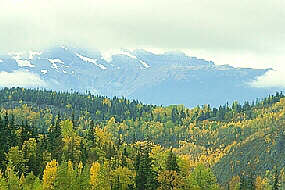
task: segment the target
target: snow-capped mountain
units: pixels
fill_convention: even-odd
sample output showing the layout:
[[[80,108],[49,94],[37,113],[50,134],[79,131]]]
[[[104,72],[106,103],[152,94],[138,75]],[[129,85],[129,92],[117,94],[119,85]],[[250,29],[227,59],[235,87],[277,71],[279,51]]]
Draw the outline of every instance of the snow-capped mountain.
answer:
[[[172,52],[161,54],[156,54],[143,50],[129,50],[123,49],[110,54],[85,50],[81,49],[62,47],[57,47],[41,52],[11,52],[7,55],[0,56],[0,86],[7,86],[43,87],[49,89],[64,91],[76,91],[83,92],[90,91],[91,93],[110,96],[121,96],[138,99],[142,102],[167,105],[172,104],[184,104],[187,106],[192,106],[209,103],[213,105],[223,104],[225,100],[232,101],[236,100],[240,101],[249,100],[255,97],[264,96],[279,89],[271,89],[255,88],[249,85],[249,82],[264,74],[267,70],[259,69],[239,68],[235,68],[228,65],[216,65],[212,62],[194,57],[190,57],[180,52]],[[30,74],[32,76],[27,79]]]

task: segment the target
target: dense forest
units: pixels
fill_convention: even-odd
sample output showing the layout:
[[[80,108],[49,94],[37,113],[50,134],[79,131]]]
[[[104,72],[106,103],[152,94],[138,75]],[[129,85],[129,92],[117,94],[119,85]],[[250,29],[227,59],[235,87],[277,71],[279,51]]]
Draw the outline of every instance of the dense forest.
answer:
[[[0,189],[18,190],[83,189],[118,190],[216,190],[220,189],[231,190],[274,190],[285,189],[285,96],[280,92],[252,102],[225,104],[213,109],[210,105],[198,106],[190,109],[180,105],[167,106],[147,105],[135,100],[129,100],[125,98],[96,96],[88,92],[84,94],[77,93],[59,92],[37,89],[13,88],[2,88],[0,94]]]

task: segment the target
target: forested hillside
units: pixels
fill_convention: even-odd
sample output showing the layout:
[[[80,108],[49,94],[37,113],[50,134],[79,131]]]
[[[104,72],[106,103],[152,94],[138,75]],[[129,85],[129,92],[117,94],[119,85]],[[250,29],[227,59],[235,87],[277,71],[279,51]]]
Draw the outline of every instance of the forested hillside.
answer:
[[[181,105],[176,105],[165,107],[154,105],[144,105],[138,101],[115,97],[111,99],[103,96],[95,96],[90,93],[83,94],[19,88],[5,88],[0,91],[0,171],[0,189],[100,189],[121,190],[134,189],[139,190],[158,189],[162,190],[231,189],[285,189],[285,96],[281,93],[251,102],[227,104],[215,108],[205,105],[189,109]]]

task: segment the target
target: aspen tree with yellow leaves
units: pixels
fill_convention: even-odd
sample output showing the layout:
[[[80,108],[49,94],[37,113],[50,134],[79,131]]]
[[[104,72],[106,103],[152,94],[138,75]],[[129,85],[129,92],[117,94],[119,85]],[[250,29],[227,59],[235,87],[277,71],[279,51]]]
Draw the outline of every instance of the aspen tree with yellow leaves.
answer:
[[[52,162],[48,162],[44,171],[43,180],[43,189],[46,190],[52,190],[54,189],[54,185],[56,178],[57,171],[58,165],[57,161],[55,160],[50,161]]]
[[[155,105],[146,105],[136,100],[131,100],[116,97],[110,98],[98,95],[62,92],[55,92],[46,90],[17,88],[2,88],[0,92],[0,190],[66,190],[92,189],[107,190],[158,190],[227,189],[234,190],[248,187],[262,190],[283,189],[285,185],[284,179],[285,135],[285,96],[281,93],[258,100],[252,103],[246,102],[242,104],[235,102],[215,107],[207,105],[188,108],[182,105],[161,106]],[[255,173],[250,175],[250,170]]]
[[[90,181],[91,189],[94,190],[100,189],[100,178],[99,180],[100,172],[100,163],[96,162],[93,162],[90,169]]]

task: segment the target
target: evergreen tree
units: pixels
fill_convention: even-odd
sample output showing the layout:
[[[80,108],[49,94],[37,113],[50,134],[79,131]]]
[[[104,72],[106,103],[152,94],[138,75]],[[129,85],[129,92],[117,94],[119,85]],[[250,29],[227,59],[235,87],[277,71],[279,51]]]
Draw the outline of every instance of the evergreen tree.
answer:
[[[275,168],[273,182],[272,190],[279,190],[281,186],[279,179],[279,173],[277,169],[278,168]]]
[[[77,123],[75,119],[75,114],[73,110],[72,115],[72,125],[74,130],[78,129],[77,128]]]
[[[243,172],[240,176],[240,190],[255,190],[255,178],[253,176],[252,172],[248,172],[250,173],[247,175]]]
[[[87,139],[92,142],[93,145],[95,141],[95,135],[94,126],[94,122],[95,121],[91,120],[87,135]]]
[[[172,107],[171,118],[173,123],[176,123],[178,121],[179,117],[179,113],[176,107],[174,107],[173,109]]]
[[[56,159],[59,163],[61,161],[62,149],[62,143],[63,145],[62,138],[60,123],[61,122],[60,115],[61,114],[58,114],[57,120],[55,126],[51,126],[48,133],[49,151],[50,151],[52,155],[52,159]]]
[[[169,151],[168,156],[166,162],[166,170],[170,170],[174,171],[179,172],[179,166],[178,166],[176,157],[175,152],[174,154],[171,147],[170,153]]]
[[[157,178],[157,174],[152,168],[152,160],[149,155],[150,149],[149,145],[145,146],[147,147],[139,147],[138,153],[137,153],[135,161],[136,177],[135,176],[136,189],[139,190],[155,190],[158,186]]]

